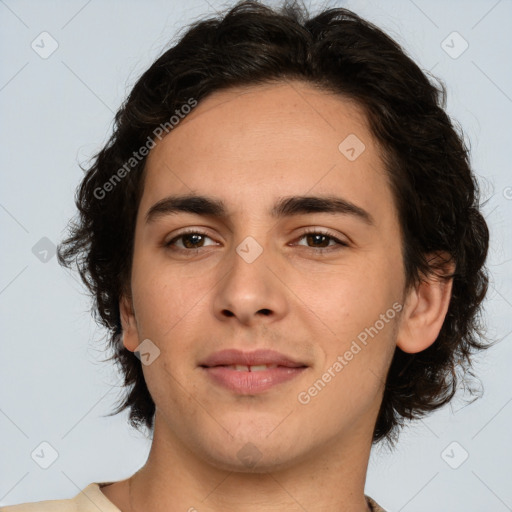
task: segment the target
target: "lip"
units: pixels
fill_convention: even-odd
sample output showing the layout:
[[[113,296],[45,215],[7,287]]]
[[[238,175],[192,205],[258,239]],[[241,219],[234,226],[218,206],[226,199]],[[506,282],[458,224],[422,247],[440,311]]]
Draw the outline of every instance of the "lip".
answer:
[[[267,364],[270,365],[276,365],[290,368],[294,368],[308,366],[303,362],[297,361],[274,350],[264,349],[257,350],[250,352],[246,352],[235,349],[227,349],[212,354],[200,364],[200,366],[207,367],[234,365],[243,365],[250,366]]]
[[[296,378],[307,369],[308,365],[272,350],[258,350],[251,352],[245,352],[234,349],[229,349],[214,353],[199,365],[211,381],[238,394],[249,395],[260,393]],[[232,365],[254,366],[261,365],[276,365],[276,367],[255,371],[238,370],[227,367]]]

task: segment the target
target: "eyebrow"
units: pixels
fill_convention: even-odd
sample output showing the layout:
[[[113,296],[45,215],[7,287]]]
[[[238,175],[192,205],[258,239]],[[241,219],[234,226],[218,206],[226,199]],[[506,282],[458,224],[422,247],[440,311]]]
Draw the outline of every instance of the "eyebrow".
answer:
[[[305,214],[318,213],[344,214],[352,216],[372,227],[375,223],[370,213],[353,203],[340,197],[332,196],[292,196],[279,199],[270,211],[271,216],[275,218],[283,218]],[[163,216],[181,213],[187,213],[220,218],[225,218],[229,216],[226,206],[222,200],[202,195],[185,195],[181,196],[169,196],[155,203],[148,211],[146,215],[146,223],[150,223]]]

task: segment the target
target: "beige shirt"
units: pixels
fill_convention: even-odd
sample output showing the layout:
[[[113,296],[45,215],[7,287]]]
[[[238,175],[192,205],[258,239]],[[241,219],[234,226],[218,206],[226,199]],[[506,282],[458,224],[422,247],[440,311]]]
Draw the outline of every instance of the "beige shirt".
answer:
[[[106,483],[92,483],[71,499],[42,501],[9,506],[0,508],[0,512],[99,512],[122,512],[100,491],[100,487],[114,482],[108,482]],[[365,496],[371,508],[372,512],[385,512],[371,497]]]

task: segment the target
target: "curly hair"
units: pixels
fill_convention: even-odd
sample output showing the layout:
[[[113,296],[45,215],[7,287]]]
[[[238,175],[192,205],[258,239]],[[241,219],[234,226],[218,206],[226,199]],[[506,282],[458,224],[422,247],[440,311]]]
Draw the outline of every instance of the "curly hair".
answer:
[[[201,20],[188,27],[185,33],[144,72],[115,116],[114,130],[108,142],[94,157],[75,195],[78,213],[58,251],[59,263],[70,268],[75,265],[94,299],[94,312],[98,321],[108,329],[112,358],[123,372],[125,394],[114,415],[128,408],[131,427],[153,429],[155,406],[144,379],[140,360],[122,345],[119,300],[129,289],[136,214],[143,189],[145,157],[133,162],[134,151],[155,138],[155,128],[166,123],[176,110],[192,97],[198,102],[209,94],[234,86],[248,86],[295,79],[355,101],[365,112],[370,129],[383,151],[383,158],[399,217],[406,287],[414,286],[432,273],[454,281],[447,315],[435,343],[419,353],[409,354],[396,347],[386,380],[383,398],[373,434],[373,444],[384,439],[393,445],[405,419],[415,420],[451,401],[461,380],[466,384],[475,374],[471,371],[473,354],[488,347],[482,320],[482,303],[489,283],[485,264],[489,240],[488,228],[480,210],[478,183],[470,168],[469,153],[460,127],[456,129],[445,112],[446,90],[442,82],[427,77],[402,48],[379,28],[345,8],[331,8],[311,17],[304,6],[286,2],[277,10],[253,1],[242,1],[220,16]],[[433,260],[431,255],[445,253],[456,266],[452,274],[442,273],[444,261]],[[113,171],[123,169],[132,158],[132,168],[113,184]],[[108,201],[99,192],[110,182]]]

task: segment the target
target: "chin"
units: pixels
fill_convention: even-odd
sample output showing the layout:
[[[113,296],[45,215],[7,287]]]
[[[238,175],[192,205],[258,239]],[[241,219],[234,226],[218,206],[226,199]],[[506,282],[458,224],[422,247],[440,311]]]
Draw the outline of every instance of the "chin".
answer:
[[[272,440],[272,435],[267,437],[265,429],[254,435],[235,436],[226,440],[218,440],[207,445],[195,445],[203,452],[199,455],[209,464],[219,469],[232,472],[245,473],[262,473],[273,472],[286,469],[293,466],[300,459],[303,454],[299,444],[300,436],[295,439],[289,435],[284,439],[276,434]]]
[[[250,443],[246,443],[236,453],[207,453],[205,459],[208,464],[221,470],[238,473],[257,474],[261,474],[285,470],[293,466],[296,459],[295,457],[290,458],[289,454],[280,454],[276,453],[265,455],[265,451]]]

